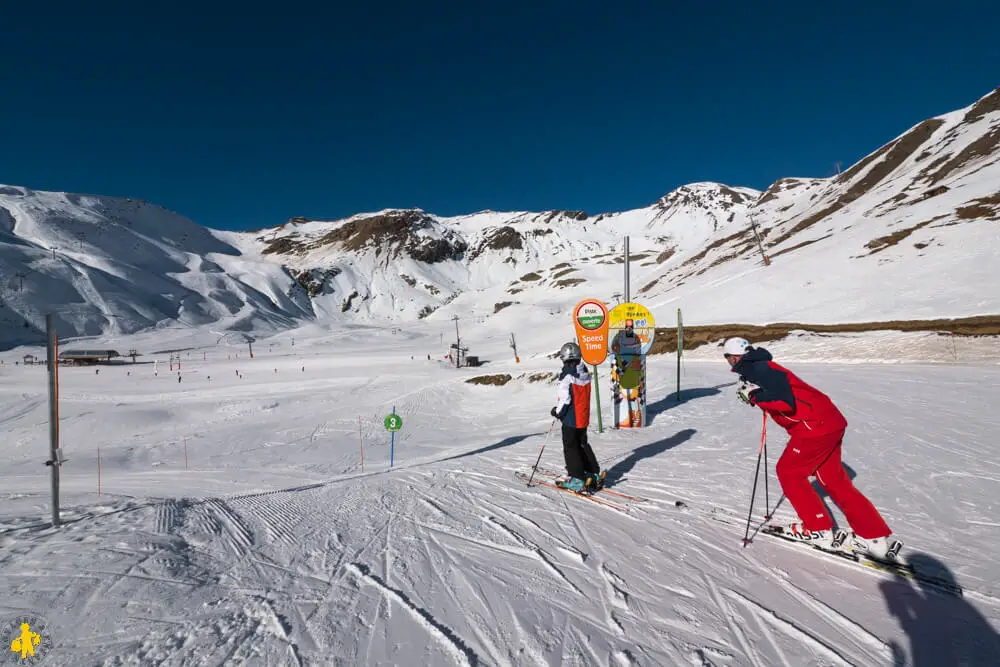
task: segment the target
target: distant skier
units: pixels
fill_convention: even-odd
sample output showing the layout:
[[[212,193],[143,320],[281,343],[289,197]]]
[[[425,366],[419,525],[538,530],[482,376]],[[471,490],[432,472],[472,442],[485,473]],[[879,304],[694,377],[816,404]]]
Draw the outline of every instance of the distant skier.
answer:
[[[550,415],[561,420],[563,449],[567,476],[557,480],[557,484],[572,491],[597,490],[603,486],[604,477],[587,437],[587,429],[589,425],[591,380],[586,364],[582,363],[581,350],[575,342],[568,342],[560,349],[559,356],[563,363],[558,382],[557,405],[550,410]]]
[[[765,348],[755,348],[744,338],[730,338],[724,344],[724,356],[743,382],[738,391],[740,400],[760,408],[788,432],[791,438],[776,465],[776,473],[782,489],[801,521],[782,528],[796,538],[827,547],[832,544],[834,523],[823,502],[808,479],[814,475],[844,514],[853,531],[853,548],[877,558],[884,558],[889,548],[890,529],[871,501],[854,486],[841,461],[842,447],[847,421],[829,397],[801,380],[789,370],[772,361],[772,356]]]

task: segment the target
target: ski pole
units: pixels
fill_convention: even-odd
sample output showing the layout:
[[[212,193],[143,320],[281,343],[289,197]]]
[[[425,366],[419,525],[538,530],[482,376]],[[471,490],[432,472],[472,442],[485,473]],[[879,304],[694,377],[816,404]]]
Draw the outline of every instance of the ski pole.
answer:
[[[749,536],[750,525],[752,516],[753,507],[759,474],[762,453],[764,452],[762,447],[758,455],[757,466],[756,468],[750,505],[745,536],[743,542],[744,547],[750,543]]]
[[[766,436],[767,414],[763,413],[761,449],[762,449],[763,453],[765,476],[765,520],[771,520],[771,514],[769,508],[768,472],[768,468],[766,442]]]
[[[546,439],[543,442],[540,452],[532,469],[532,473],[529,477],[528,484],[526,485],[531,486],[532,481],[541,457],[543,453],[549,437],[551,433],[556,420],[554,418],[547,433]]]

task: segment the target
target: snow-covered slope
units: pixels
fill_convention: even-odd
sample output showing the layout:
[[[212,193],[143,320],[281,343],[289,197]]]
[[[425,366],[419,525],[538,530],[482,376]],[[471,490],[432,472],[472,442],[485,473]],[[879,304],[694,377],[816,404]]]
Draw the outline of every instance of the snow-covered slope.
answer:
[[[178,215],[139,200],[32,191],[21,187],[0,186],[0,272],[3,276],[0,344],[37,340],[47,312],[54,313],[58,330],[65,335],[94,335],[104,332],[128,333],[158,325],[189,326],[214,323],[236,328],[284,327],[308,312],[306,300],[281,299],[283,289],[290,279],[277,265],[242,259],[237,250],[218,238],[212,231]]]
[[[629,235],[632,254],[631,296],[663,314],[681,306],[689,323],[804,321],[819,323],[1000,314],[1000,282],[994,278],[1000,252],[1000,88],[969,107],[921,123],[833,179],[782,179],[763,192],[711,183],[685,185],[643,209],[592,215],[581,211],[491,212],[444,218],[419,210],[386,210],[329,222],[296,218],[278,227],[254,232],[216,232],[142,201],[35,191],[0,185],[0,269],[4,272],[1,344],[37,341],[45,311],[57,313],[63,334],[88,335],[180,324],[269,331],[310,322],[382,323],[461,316],[482,319],[508,308],[520,319],[564,311],[583,296],[596,296],[614,304],[622,296],[622,240]]]
[[[737,401],[732,374],[720,356],[685,368],[683,401],[674,400],[674,360],[663,355],[649,360],[649,425],[642,429],[610,430],[611,405],[603,391],[604,432],[591,422],[590,441],[615,490],[648,498],[625,513],[520,481],[513,472],[529,470],[547,439],[540,466],[561,469],[558,429],[547,437],[554,385],[523,378],[558,368],[544,355],[573,333],[568,315],[525,332],[519,365],[490,327],[462,325],[463,338],[489,361],[488,372],[514,376],[503,388],[465,383],[485,369],[451,368],[439,358],[442,323],[420,322],[395,334],[387,327],[348,325],[327,333],[312,325],[255,347],[255,356],[193,331],[146,331],[127,340],[163,363],[101,367],[60,369],[60,433],[68,461],[60,470],[63,527],[51,529],[45,367],[13,365],[14,353],[0,354],[0,422],[6,437],[0,472],[0,624],[22,613],[42,616],[45,666],[321,665],[631,667],[817,665],[995,665],[1000,646],[1000,575],[995,434],[1000,426],[1000,367],[981,363],[887,366],[791,363],[794,371],[832,396],[851,422],[843,454],[857,485],[876,504],[915,564],[938,567],[967,590],[965,597],[946,596],[904,578],[884,576],[760,537],[742,546],[760,437],[760,412]],[[785,437],[771,424],[769,486],[758,485],[752,530],[762,523],[766,504],[781,522],[795,519],[772,474]],[[382,420],[394,408],[402,417],[390,468],[390,439]],[[167,374],[168,350],[185,349],[181,371]],[[725,524],[705,516],[716,508],[737,520]]]
[[[836,177],[827,179],[784,179],[775,183],[751,206],[731,237],[708,245],[693,258],[677,256],[640,287],[640,298],[656,309],[680,306],[699,323],[801,321],[817,323],[963,316],[1000,313],[1000,283],[995,274],[1000,261],[1000,92],[999,88],[967,108],[924,121]],[[770,266],[764,266],[750,222],[756,222]]]

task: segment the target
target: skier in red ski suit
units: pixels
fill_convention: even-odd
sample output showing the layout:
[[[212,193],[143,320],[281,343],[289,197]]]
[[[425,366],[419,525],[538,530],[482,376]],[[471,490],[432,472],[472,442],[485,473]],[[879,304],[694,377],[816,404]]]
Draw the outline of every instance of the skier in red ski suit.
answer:
[[[808,478],[815,476],[844,514],[854,533],[853,548],[883,558],[889,547],[890,529],[871,501],[854,486],[841,461],[842,447],[847,421],[828,396],[804,382],[790,371],[773,361],[770,353],[765,348],[753,348],[744,338],[732,338],[725,342],[724,356],[743,382],[739,390],[741,400],[761,409],[792,436],[776,465],[776,473],[782,489],[801,521],[803,531],[795,524],[784,529],[799,538],[827,546],[832,542],[834,521]]]

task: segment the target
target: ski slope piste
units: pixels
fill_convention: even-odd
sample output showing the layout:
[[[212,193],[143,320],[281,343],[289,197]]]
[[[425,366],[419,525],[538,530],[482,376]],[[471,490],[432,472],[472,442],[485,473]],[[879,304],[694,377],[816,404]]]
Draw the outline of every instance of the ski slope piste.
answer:
[[[0,625],[31,615],[46,665],[980,665],[995,665],[1000,618],[997,502],[1000,375],[986,339],[958,339],[959,363],[930,336],[880,333],[789,338],[764,345],[778,363],[829,397],[848,421],[841,452],[846,471],[905,545],[898,555],[909,567],[887,567],[849,551],[831,552],[765,532],[765,525],[800,521],[782,492],[774,470],[789,437],[771,421],[752,510],[750,503],[761,440],[761,409],[741,402],[739,380],[715,343],[686,353],[677,401],[675,355],[647,356],[646,419],[641,428],[614,428],[610,395],[594,393],[587,436],[605,479],[604,488],[587,496],[544,485],[567,473],[557,425],[550,430],[560,361],[551,355],[574,336],[568,309],[529,323],[516,314],[462,327],[462,341],[488,362],[483,368],[450,367],[441,338],[455,328],[448,319],[392,329],[361,324],[311,325],[255,340],[253,360],[244,342],[190,327],[92,339],[80,347],[138,349],[137,364],[59,368],[60,435],[67,462],[60,469],[62,526],[50,528],[46,367],[13,363],[29,353],[44,358],[44,348],[20,348],[0,354],[0,419],[5,430],[0,521]],[[897,351],[934,363],[842,363],[835,359],[911,359]],[[838,529],[851,530],[838,504],[824,498]],[[518,331],[518,363],[509,349],[510,331]],[[385,430],[394,405],[401,429]],[[182,368],[167,372],[170,355],[180,356]],[[606,384],[613,354],[598,369]],[[496,384],[467,382],[485,376]]]

